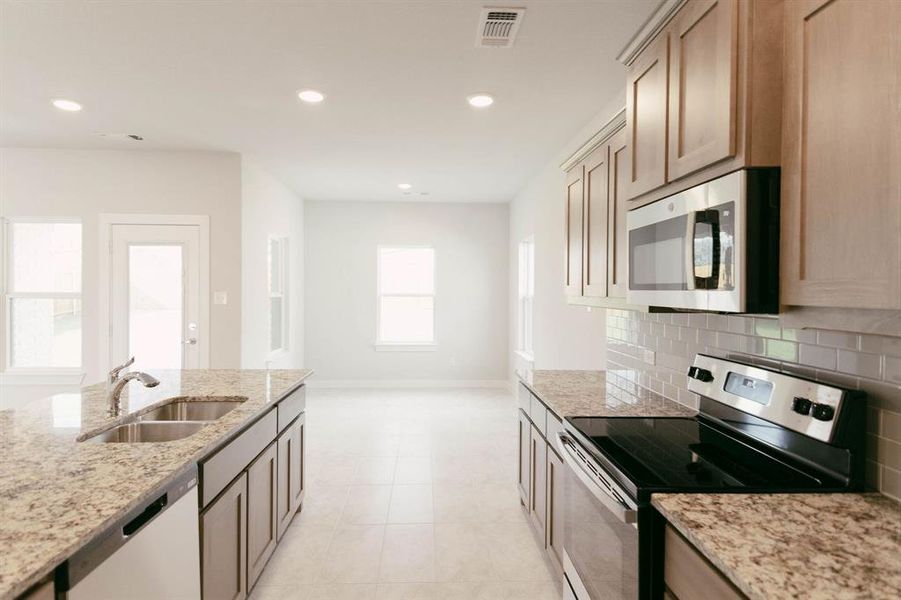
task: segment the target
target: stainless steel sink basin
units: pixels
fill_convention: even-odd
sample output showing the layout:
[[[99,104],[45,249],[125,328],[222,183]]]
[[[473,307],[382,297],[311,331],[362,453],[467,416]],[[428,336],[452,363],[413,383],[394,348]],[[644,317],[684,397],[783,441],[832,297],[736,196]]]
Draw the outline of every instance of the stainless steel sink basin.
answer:
[[[183,439],[197,432],[207,424],[202,422],[184,422],[170,421],[166,422],[154,421],[140,421],[120,425],[104,431],[84,440],[85,442],[116,443],[132,443],[165,442]]]
[[[219,397],[189,398],[185,397],[175,398],[165,404],[139,416],[139,421],[213,421],[223,416],[248,399],[238,396],[222,396]]]

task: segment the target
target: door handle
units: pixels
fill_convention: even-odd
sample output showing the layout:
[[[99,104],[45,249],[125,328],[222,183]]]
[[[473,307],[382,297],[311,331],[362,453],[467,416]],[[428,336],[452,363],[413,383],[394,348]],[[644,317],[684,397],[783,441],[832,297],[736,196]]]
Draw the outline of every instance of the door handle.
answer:
[[[197,343],[197,338],[193,337],[187,339],[183,341],[183,344],[188,345],[196,345]]]

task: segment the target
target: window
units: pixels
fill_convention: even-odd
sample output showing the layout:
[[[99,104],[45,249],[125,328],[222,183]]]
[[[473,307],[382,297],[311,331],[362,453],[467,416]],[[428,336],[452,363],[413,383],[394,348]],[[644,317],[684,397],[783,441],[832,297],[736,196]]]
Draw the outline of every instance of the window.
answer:
[[[271,355],[288,349],[288,275],[288,238],[281,238],[269,237],[268,258],[269,318],[269,347]]]
[[[389,345],[426,345],[434,343],[434,312],[435,264],[434,249],[430,247],[378,247],[378,320],[377,343]]]
[[[533,356],[533,315],[534,293],[534,242],[531,238],[519,243],[519,283],[518,287],[519,307],[519,321],[518,350],[530,358]]]
[[[6,261],[5,301],[7,332],[6,369],[79,369],[82,364],[82,308],[81,287],[82,251],[81,224],[77,222],[26,220],[9,220],[6,225]]]

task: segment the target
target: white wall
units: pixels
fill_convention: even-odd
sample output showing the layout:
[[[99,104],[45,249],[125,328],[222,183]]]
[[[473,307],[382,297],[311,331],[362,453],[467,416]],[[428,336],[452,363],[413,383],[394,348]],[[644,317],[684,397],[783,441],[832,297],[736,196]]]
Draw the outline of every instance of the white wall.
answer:
[[[304,212],[303,201],[279,181],[243,156],[241,166],[242,224],[242,329],[241,368],[265,368],[268,362],[272,368],[299,368],[303,366],[303,321],[304,269],[303,246]],[[288,238],[288,350],[276,356],[269,356],[268,242],[270,236]]]
[[[105,213],[201,214],[210,216],[211,291],[228,292],[228,305],[210,305],[210,366],[214,368],[232,368],[240,365],[241,321],[241,206],[240,156],[233,153],[211,152],[165,152],[4,148],[0,152],[0,217],[78,217],[83,225],[83,364],[87,373],[85,384],[101,380],[107,366],[100,364],[98,353],[99,235],[98,214]],[[4,325],[0,322],[0,339],[5,339]]]
[[[578,132],[555,155],[524,187],[510,203],[510,274],[509,289],[510,323],[509,352],[514,368],[533,366],[516,354],[518,343],[518,244],[533,235],[535,244],[535,295],[533,309],[533,335],[534,369],[604,369],[606,364],[605,310],[571,306],[566,303],[564,292],[564,244],[565,216],[563,202],[565,176],[560,164],[603,127],[625,104],[624,90]]]
[[[427,380],[436,381],[506,381],[507,376],[508,304],[508,206],[504,204],[475,204],[352,202],[305,202],[305,364],[317,372],[316,383],[353,380],[358,382]],[[436,351],[377,352],[374,347],[376,332],[376,249],[379,244],[434,245],[436,252]]]

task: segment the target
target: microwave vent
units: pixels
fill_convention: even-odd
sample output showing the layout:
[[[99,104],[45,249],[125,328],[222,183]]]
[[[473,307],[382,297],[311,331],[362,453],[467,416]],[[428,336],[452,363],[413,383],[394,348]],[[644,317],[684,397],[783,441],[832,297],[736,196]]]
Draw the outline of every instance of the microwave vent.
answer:
[[[476,46],[497,48],[512,47],[525,12],[525,8],[491,8],[487,7],[482,9],[477,33]]]

